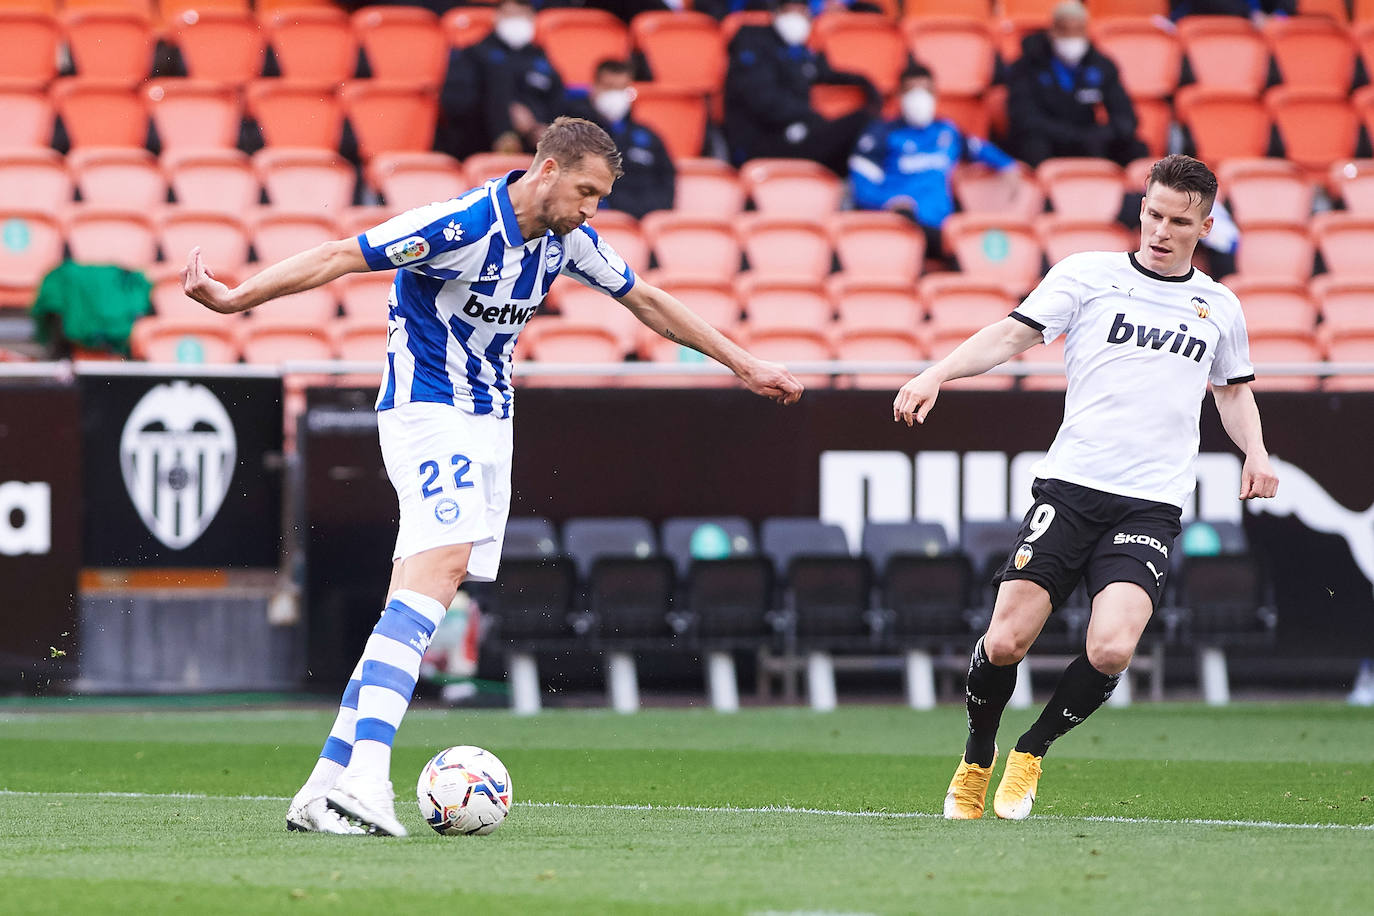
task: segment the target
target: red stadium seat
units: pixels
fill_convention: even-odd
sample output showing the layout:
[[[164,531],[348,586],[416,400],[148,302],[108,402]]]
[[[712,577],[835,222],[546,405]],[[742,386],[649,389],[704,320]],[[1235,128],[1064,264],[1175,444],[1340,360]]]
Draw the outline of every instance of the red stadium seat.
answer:
[[[334,220],[327,215],[281,212],[266,210],[260,214],[252,228],[251,239],[256,258],[262,267],[272,264],[298,253],[339,238],[340,232]]]
[[[88,206],[78,206],[71,209],[66,222],[66,241],[73,260],[83,264],[112,264],[131,270],[144,270],[150,268],[157,259],[158,245],[152,221],[145,212]]]
[[[1328,184],[1332,197],[1342,202],[1347,211],[1364,215],[1374,215],[1374,160],[1360,159],[1333,163],[1328,178]]]
[[[152,153],[142,148],[111,148],[90,147],[71,151],[66,160],[84,203],[151,212],[165,204],[168,196],[168,182]]]
[[[1123,86],[1132,99],[1167,99],[1177,89],[1181,73],[1183,47],[1172,28],[1161,27],[1162,19],[1116,18],[1092,22],[1090,33],[1093,44],[1117,65]]]
[[[728,279],[739,269],[741,257],[740,243],[732,224],[727,220],[680,213],[676,211],[661,211],[645,215],[642,225],[646,240],[655,253],[657,262],[662,269],[672,272],[701,274]]]
[[[1081,220],[1069,215],[1053,213],[1044,215],[1037,219],[1035,227],[1049,262],[1052,266],[1071,254],[1090,251],[1127,251],[1136,249],[1138,239],[1118,223]]]
[[[1269,145],[1271,122],[1269,112],[1253,95],[1230,89],[1212,89],[1197,84],[1181,88],[1175,98],[1175,110],[1180,120],[1190,131],[1199,159],[1210,162],[1219,162],[1233,158],[1257,158],[1265,155]]]
[[[165,78],[152,80],[145,85],[145,93],[163,151],[175,149],[233,148],[238,144],[243,114],[243,107],[238,91],[227,85],[192,79]]]
[[[839,326],[846,330],[887,330],[916,333],[921,329],[925,318],[925,307],[918,297],[912,282],[908,280],[875,280],[862,275],[856,276],[844,273],[833,275],[827,282],[827,293],[836,308]]]
[[[850,329],[840,333],[836,339],[837,358],[842,361],[906,364],[910,368],[894,373],[862,371],[848,376],[847,383],[854,388],[895,390],[918,373],[920,362],[928,357],[923,345],[914,332],[885,329],[868,330]]]
[[[1041,277],[1042,250],[1031,225],[1023,220],[983,214],[956,213],[948,217],[943,227],[943,235],[946,248],[953,253],[963,271],[977,274],[982,278],[994,280],[1017,292],[1028,292]]]
[[[0,79],[18,79],[45,84],[57,75],[57,52],[63,35],[58,23],[50,13],[17,9],[0,9]]]
[[[926,305],[930,318],[926,329],[932,335],[942,337],[966,337],[986,326],[1007,317],[1017,303],[1002,284],[978,277],[954,273],[928,275],[920,284],[920,294]],[[942,357],[947,351],[936,354],[932,349],[932,355]]]
[[[532,163],[530,154],[521,153],[479,153],[468,157],[464,164],[469,184],[478,185],[492,179],[505,177],[511,171],[528,169]]]
[[[34,210],[58,212],[73,200],[73,185],[62,156],[51,149],[0,151],[0,199],[7,209]]]
[[[159,238],[166,261],[171,264],[184,263],[193,247],[200,247],[204,261],[219,279],[245,277],[249,253],[249,235],[244,225],[239,219],[223,213],[203,212],[173,208],[164,212],[159,229]]]
[[[599,325],[612,332],[618,339],[621,357],[635,351],[644,325],[626,308],[601,292],[582,285],[566,277],[563,282],[556,282],[551,290],[550,302],[556,302],[560,321],[589,326]]]
[[[1313,332],[1300,333],[1286,332],[1256,332],[1252,330],[1249,339],[1249,350],[1252,363],[1256,366],[1256,380],[1252,384],[1255,389],[1263,391],[1286,390],[1315,390],[1318,386],[1318,377],[1314,375],[1290,375],[1274,372],[1266,373],[1265,368],[1269,364],[1319,363],[1324,359],[1323,351]]]
[[[789,364],[830,361],[835,357],[834,348],[826,334],[815,330],[779,328],[748,333],[748,347],[753,354],[761,359],[781,362]],[[829,373],[795,373],[798,380],[808,388],[827,387],[830,383]]]
[[[958,95],[942,92],[937,94],[936,118],[953,122],[965,136],[988,137],[992,131],[994,111],[997,107],[992,100],[1002,98],[1001,109],[1005,110],[1005,94],[999,95],[1002,87],[991,87],[979,95]]]
[[[67,10],[62,19],[66,38],[77,74],[86,77],[114,79],[132,82],[144,80],[152,69],[156,39],[152,24],[145,13],[113,9]]]
[[[1305,168],[1313,181],[1324,178],[1333,162],[1350,158],[1354,155],[1359,137],[1359,121],[1345,91],[1293,88],[1277,86],[1265,93],[1265,103],[1283,140],[1286,158]]]
[[[1227,285],[1241,302],[1250,333],[1310,333],[1315,328],[1318,315],[1318,306],[1304,282],[1281,277],[1273,278],[1237,276],[1228,279]]]
[[[370,6],[359,9],[352,14],[353,26],[375,79],[434,88],[442,83],[448,62],[449,46],[436,13],[418,6]]]
[[[52,139],[55,120],[53,105],[46,94],[34,83],[28,81],[0,79],[0,122],[6,126],[0,133],[0,149],[18,149],[49,146]]]
[[[590,86],[593,81],[595,68],[600,61],[608,59],[627,60],[631,50],[629,32],[621,20],[605,10],[589,8],[553,8],[537,12],[535,41],[542,46],[555,70],[567,86]]]
[[[184,293],[182,274],[184,264],[164,264],[154,269],[148,278],[153,282],[150,298],[153,310],[153,314],[163,319],[186,320],[190,321],[201,320],[214,315],[204,305],[189,298]]]
[[[270,42],[282,76],[287,78],[339,83],[353,77],[357,69],[359,43],[348,16],[339,9],[331,7],[308,7],[280,10],[267,19]]]
[[[312,149],[338,151],[343,131],[344,113],[333,84],[322,82],[310,82],[279,78],[258,81],[249,85],[246,92],[248,111],[260,128],[266,145],[270,148],[289,149]]]
[[[829,119],[840,118],[863,109],[868,102],[867,94],[860,85],[816,83],[810,88],[809,99],[811,107],[820,116]]]
[[[427,151],[432,147],[437,115],[437,99],[434,93],[415,83],[394,83],[375,80],[355,80],[344,85],[341,96],[347,116],[358,142],[360,156],[366,161],[381,153],[404,151]]]
[[[960,209],[965,212],[1010,216],[1029,220],[1043,212],[1045,201],[1044,194],[1032,171],[1023,165],[1010,174],[992,170],[980,164],[965,163],[956,166],[951,178],[951,188]]]
[[[1109,160],[1088,158],[1051,158],[1042,162],[1036,169],[1036,177],[1049,200],[1052,209],[1057,213],[1083,220],[1103,223],[1115,220],[1121,209],[1124,190],[1124,173],[1121,167]]]
[[[313,149],[280,149],[269,147],[254,154],[253,163],[259,182],[267,192],[269,202],[278,211],[318,212],[328,215],[340,215],[352,202],[355,180],[354,170],[336,152]]]
[[[899,89],[899,77],[906,65],[909,53],[902,33],[892,20],[878,13],[838,11],[826,11],[814,20],[810,45],[825,55],[827,62],[837,71],[857,73],[866,77],[884,97]]]
[[[650,82],[634,83],[635,99],[633,105],[633,118],[657,133],[672,159],[700,156],[704,148],[708,118],[706,103],[703,96],[696,91],[672,86],[663,86]]]
[[[810,331],[828,331],[833,325],[834,307],[821,285],[805,279],[780,277],[758,277],[745,273],[738,277],[736,283],[745,312],[745,325],[751,335],[763,329],[792,329]]]
[[[1169,14],[1169,5],[1167,0],[1088,0],[1087,5],[1089,13],[1094,20],[1107,20],[1119,18],[1150,17],[1167,18]]]
[[[630,31],[635,47],[644,57],[654,82],[663,86],[689,90],[702,95],[721,92],[727,61],[725,43],[716,21],[707,14],[688,10],[649,10],[636,15],[630,22]]]
[[[932,70],[936,87],[941,94],[977,96],[992,84],[996,61],[996,42],[988,24],[982,20],[953,17],[905,19],[902,26],[908,49],[914,58]]]
[[[742,308],[733,282],[733,273],[729,279],[718,274],[656,271],[644,279],[674,296],[709,324],[728,335],[733,334],[741,321]]]
[[[1206,88],[1237,91],[1257,97],[1267,82],[1271,50],[1261,34],[1247,19],[1229,16],[1187,16],[1177,23],[1178,34],[1197,84]]]
[[[1330,341],[1333,336],[1350,333],[1367,335],[1374,334],[1374,278],[1353,278],[1332,274],[1323,274],[1313,279],[1311,286],[1320,306],[1322,320],[1318,331]]]
[[[1356,46],[1346,26],[1323,17],[1300,17],[1270,17],[1261,30],[1271,50],[1285,86],[1292,88],[1328,90],[1346,95],[1350,92],[1355,73]]]
[[[1374,333],[1358,333],[1334,338],[1327,343],[1327,361],[1334,363],[1358,363],[1366,365],[1374,364]],[[1322,389],[1328,391],[1374,391],[1374,375],[1341,374],[1328,376],[1322,381]]]
[[[335,322],[335,342],[339,359],[345,361],[374,363],[379,374],[386,362],[387,342],[387,322],[373,316],[354,317],[346,317]]]
[[[1317,16],[1325,17],[1337,23],[1344,24],[1349,22],[1349,13],[1345,0],[1297,0],[1297,14],[1302,17]]]
[[[85,147],[145,147],[148,133],[148,118],[145,104],[136,91],[124,82],[73,77],[60,79],[54,82],[51,92],[54,107],[61,117],[73,149]]]
[[[628,214],[610,209],[600,209],[591,222],[590,227],[615,250],[637,275],[648,269],[650,248],[640,228],[638,221]]]
[[[393,270],[350,274],[338,280],[340,305],[346,317],[363,318],[380,323],[385,323],[389,298],[395,275]]]
[[[745,213],[736,219],[736,229],[750,269],[760,275],[793,277],[818,282],[830,273],[833,254],[828,232],[820,221],[776,216],[764,213]]]
[[[1279,221],[1264,221],[1256,220],[1247,224],[1241,235],[1236,257],[1238,273],[1243,276],[1280,277],[1304,281],[1311,275],[1313,267],[1314,247],[1304,224]]]
[[[1314,189],[1298,166],[1286,159],[1267,158],[1263,159],[1233,159],[1220,163],[1216,172],[1231,213],[1241,227],[1251,220],[1275,219],[1296,222],[1305,221],[1312,212]]]
[[[615,334],[599,324],[585,324],[546,318],[537,322],[539,328],[528,343],[531,360],[542,363],[563,364],[591,364],[618,363],[623,360],[621,342]],[[546,376],[532,375],[520,380],[520,385],[532,387],[617,387],[620,379],[613,375],[586,375]]]
[[[734,168],[720,160],[712,158],[687,158],[675,160],[676,173],[674,211],[685,215],[706,216],[728,219],[744,209],[747,193]]]
[[[1328,271],[1337,276],[1367,278],[1374,277],[1374,260],[1369,256],[1374,247],[1374,219],[1356,214],[1337,212],[1328,212],[1314,216],[1311,221],[1311,231]]]
[[[1136,136],[1145,144],[1150,155],[1161,159],[1167,152],[1174,115],[1171,103],[1165,99],[1142,99],[1134,100],[1137,122]]]
[[[871,212],[842,212],[826,222],[842,270],[876,279],[893,279],[913,282],[921,271],[925,256],[925,236],[906,218],[893,213]]]
[[[130,339],[131,350],[135,358],[152,362],[190,364],[221,364],[238,362],[241,354],[237,334],[239,322],[230,322],[224,316],[208,315],[202,318],[166,319],[154,315],[141,318],[135,323]]]
[[[759,158],[748,161],[740,168],[739,175],[750,197],[759,211],[774,215],[821,218],[838,209],[844,192],[843,184],[837,176],[817,163],[808,160]]]
[[[253,364],[279,365],[290,361],[327,361],[336,358],[335,342],[327,324],[323,326],[305,321],[295,324],[248,321],[244,323],[241,345],[244,361]],[[273,304],[285,308],[284,301]]]
[[[484,39],[491,31],[496,13],[493,7],[477,6],[457,6],[447,11],[441,18],[441,29],[449,45],[455,48],[463,48],[468,47]]]
[[[44,275],[61,262],[63,253],[63,237],[61,227],[54,216],[46,212],[15,209],[0,203],[0,225],[4,230],[4,244],[0,244],[0,307],[29,307],[32,303],[36,288]]]
[[[298,293],[283,296],[262,307],[254,308],[244,315],[246,326],[251,328],[308,326],[320,331],[330,330],[338,315],[338,302],[332,284]],[[303,355],[293,358],[304,359],[315,358]],[[377,324],[385,324],[380,319]],[[249,358],[249,362],[258,361]]]
[[[183,150],[168,151],[162,158],[162,166],[179,206],[195,210],[221,212],[242,218],[258,205],[262,191],[247,155],[236,149],[212,150]]]
[[[240,85],[261,76],[264,60],[265,39],[261,26],[251,13],[199,8],[180,15],[172,26],[172,38],[180,49],[187,73],[193,79]]]
[[[971,19],[990,20],[993,15],[993,4],[986,0],[906,0],[903,7],[906,16],[916,18],[924,18],[954,16]]]
[[[383,153],[375,157],[367,166],[367,178],[370,185],[381,192],[387,206],[397,212],[434,202],[455,198],[469,188],[466,174],[458,160],[444,153],[432,152]]]

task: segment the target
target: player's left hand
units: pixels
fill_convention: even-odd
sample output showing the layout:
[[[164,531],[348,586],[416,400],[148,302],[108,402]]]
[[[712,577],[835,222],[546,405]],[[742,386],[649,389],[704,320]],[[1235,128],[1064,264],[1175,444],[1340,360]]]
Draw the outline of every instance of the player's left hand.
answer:
[[[804,387],[783,365],[755,359],[738,375],[750,391],[785,405],[795,404],[803,394]]]
[[[1278,478],[1267,454],[1247,455],[1243,466],[1239,498],[1243,500],[1255,498],[1270,498],[1276,495],[1278,484]]]

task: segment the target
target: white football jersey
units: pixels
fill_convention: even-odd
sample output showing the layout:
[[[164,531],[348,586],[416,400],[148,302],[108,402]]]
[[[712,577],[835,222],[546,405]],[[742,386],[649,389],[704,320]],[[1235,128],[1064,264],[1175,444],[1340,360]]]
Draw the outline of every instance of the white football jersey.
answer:
[[[1163,277],[1139,265],[1133,253],[1088,252],[1071,255],[1053,267],[1038,286],[1013,312],[1011,316],[1042,332],[1046,344],[1064,333],[1067,386],[1063,423],[1036,476],[1059,479],[1107,492],[1182,506],[1195,486],[1193,463],[1198,449],[1200,408],[1209,381],[1216,386],[1253,381],[1246,327],[1239,301],[1230,290],[1195,269],[1180,277]]]
[[[367,262],[374,271],[398,268],[389,299],[387,362],[376,407],[383,411],[411,401],[451,404],[478,415],[490,414],[507,419],[512,414],[511,355],[519,332],[532,317],[560,272],[613,297],[625,296],[637,279],[619,255],[587,224],[563,236],[549,231],[534,240],[522,237],[506,186],[524,173],[517,170],[448,201],[430,204],[400,214],[356,237]]]

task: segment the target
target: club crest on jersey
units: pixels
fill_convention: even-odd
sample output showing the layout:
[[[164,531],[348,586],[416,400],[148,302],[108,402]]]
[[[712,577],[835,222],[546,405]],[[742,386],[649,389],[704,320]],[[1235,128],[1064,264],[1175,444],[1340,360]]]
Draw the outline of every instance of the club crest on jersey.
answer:
[[[551,273],[556,273],[561,267],[564,256],[564,250],[562,245],[558,240],[554,239],[549,241],[546,247],[546,272]]]
[[[1210,311],[1210,307],[1206,300],[1199,296],[1195,296],[1190,301],[1194,308],[1199,318],[1204,319],[1208,318]]]
[[[192,545],[208,529],[229,490],[237,458],[235,430],[225,407],[207,387],[180,380],[152,387],[133,408],[123,428],[120,443],[121,470],[127,492],[145,526],[162,543],[175,551]]]
[[[457,521],[460,513],[459,505],[454,499],[445,497],[438,502],[435,506],[434,512],[436,518],[440,523],[448,525]]]
[[[431,250],[428,241],[419,236],[411,236],[386,247],[385,254],[393,265],[399,266],[419,260],[427,256]]]
[[[1033,556],[1033,549],[1029,543],[1022,543],[1018,548],[1014,556],[1013,561],[1015,568],[1019,570],[1024,568]]]

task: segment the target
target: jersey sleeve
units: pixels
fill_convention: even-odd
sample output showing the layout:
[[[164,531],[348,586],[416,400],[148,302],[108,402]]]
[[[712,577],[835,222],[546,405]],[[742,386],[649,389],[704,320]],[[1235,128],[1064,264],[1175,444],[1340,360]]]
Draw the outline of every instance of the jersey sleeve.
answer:
[[[1255,375],[1248,348],[1248,332],[1239,302],[1235,302],[1233,317],[1228,326],[1222,328],[1216,356],[1212,363],[1209,381],[1216,386],[1244,383],[1254,381]]]
[[[634,286],[636,275],[614,249],[589,226],[584,225],[563,237],[567,256],[560,271],[586,286],[616,298],[626,295]]]
[[[1073,255],[1054,265],[1026,299],[1010,313],[1012,317],[1041,332],[1045,343],[1050,343],[1064,332],[1081,305],[1084,287],[1075,274],[1084,267],[1081,263],[1075,264],[1078,259]]]
[[[399,268],[412,269],[424,274],[446,278],[457,276],[457,261],[465,248],[482,239],[490,223],[489,219],[484,220],[480,205],[461,206],[464,198],[425,205],[399,214],[357,236],[357,240],[370,270],[377,271]]]

